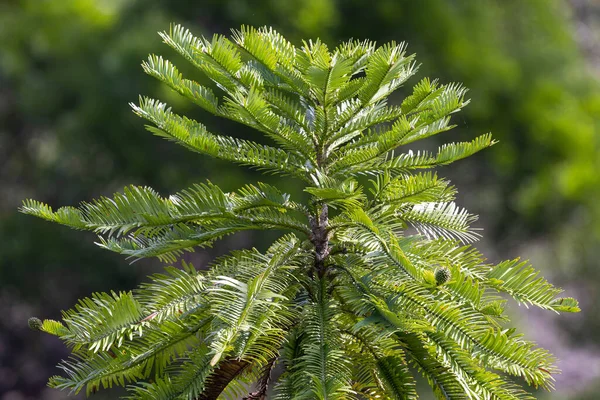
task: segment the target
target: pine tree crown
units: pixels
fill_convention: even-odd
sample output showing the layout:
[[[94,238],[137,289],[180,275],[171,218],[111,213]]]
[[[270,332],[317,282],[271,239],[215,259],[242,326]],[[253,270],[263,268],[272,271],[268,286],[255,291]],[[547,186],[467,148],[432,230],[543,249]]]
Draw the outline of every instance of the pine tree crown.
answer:
[[[471,245],[480,235],[471,225],[477,218],[454,203],[456,189],[430,169],[460,160],[494,144],[490,133],[470,141],[442,145],[437,151],[398,152],[403,146],[452,129],[451,116],[467,104],[464,87],[423,78],[399,104],[388,103],[388,97],[418,71],[414,55],[408,54],[405,44],[350,40],[331,50],[318,39],[296,47],[271,28],[241,27],[230,39],[218,34],[207,40],[178,25],[160,34],[164,42],[205,75],[215,85],[207,86],[184,77],[170,61],[151,54],[142,69],[211,114],[247,125],[269,138],[271,145],[211,132],[201,123],[176,113],[164,103],[144,96],[132,107],[135,113],[149,122],[147,130],[199,153],[278,175],[295,178],[311,197],[306,205],[266,183],[249,184],[229,194],[210,182],[197,184],[165,198],[149,187],[129,186],[121,193],[53,211],[48,204],[26,199],[20,211],[76,229],[96,231],[102,247],[136,259],[154,257],[175,264],[185,251],[208,246],[220,238],[243,230],[278,230],[284,233],[265,253],[254,249],[236,251],[213,262],[207,270],[200,271],[182,261],[181,268],[170,266],[131,292],[95,293],[63,313],[62,321],[35,321],[35,328],[59,336],[72,350],[72,357],[59,365],[65,375],[50,378],[49,386],[88,394],[114,385],[127,386],[130,399],[208,399],[227,398],[264,399],[271,391],[273,399],[417,399],[415,374],[423,375],[439,399],[530,399],[535,398],[505,375],[521,376],[531,386],[550,389],[557,370],[554,357],[506,326],[504,293],[523,305],[561,312],[579,312],[577,300],[566,298],[527,263],[518,259],[491,264]],[[283,374],[272,384],[272,370],[279,365]]]

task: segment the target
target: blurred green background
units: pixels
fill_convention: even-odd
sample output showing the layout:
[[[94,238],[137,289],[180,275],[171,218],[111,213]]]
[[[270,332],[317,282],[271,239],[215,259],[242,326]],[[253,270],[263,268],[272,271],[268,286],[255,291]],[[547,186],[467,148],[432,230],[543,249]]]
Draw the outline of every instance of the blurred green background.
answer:
[[[207,159],[150,135],[126,105],[140,94],[158,97],[171,103],[178,111],[202,119],[213,131],[248,137],[256,133],[220,120],[208,117],[143,73],[139,63],[150,53],[165,54],[186,72],[185,63],[162,45],[156,31],[168,29],[170,22],[181,22],[198,34],[226,33],[242,24],[270,25],[298,44],[300,39],[320,37],[332,46],[347,38],[406,41],[422,66],[413,84],[422,76],[462,82],[470,89],[471,104],[453,119],[459,127],[438,139],[443,141],[462,140],[490,130],[501,143],[483,153],[439,171],[452,179],[461,192],[460,203],[481,216],[478,225],[485,228],[485,239],[478,245],[494,261],[521,255],[532,260],[545,276],[581,301],[581,314],[558,316],[533,310],[523,314],[515,305],[515,318],[523,330],[557,355],[564,373],[557,377],[557,392],[537,395],[544,399],[599,399],[600,385],[600,290],[600,130],[600,0],[212,0],[194,1],[160,0],[0,0],[0,400],[63,399],[68,394],[44,388],[47,377],[60,372],[53,366],[68,353],[58,340],[28,330],[27,317],[60,318],[60,312],[94,291],[129,289],[161,265],[150,259],[132,264],[93,245],[94,235],[78,233],[15,212],[23,198],[31,197],[56,205],[71,205],[120,190],[126,184],[149,185],[166,194],[207,178],[229,190],[260,179],[277,184],[275,177],[262,178],[250,170]],[[247,234],[230,237],[214,249],[185,256],[198,267],[231,248],[265,245],[266,236]],[[292,182],[281,182],[289,193],[301,195]],[[114,393],[96,395],[98,399],[116,398]]]

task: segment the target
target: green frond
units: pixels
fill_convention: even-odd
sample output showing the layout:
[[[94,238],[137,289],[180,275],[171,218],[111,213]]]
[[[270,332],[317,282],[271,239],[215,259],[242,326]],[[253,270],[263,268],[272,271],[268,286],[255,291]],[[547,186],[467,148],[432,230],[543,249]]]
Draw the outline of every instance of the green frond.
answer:
[[[299,100],[280,90],[273,88],[266,88],[264,95],[266,99],[270,104],[274,111],[287,120],[288,125],[294,126],[301,136],[307,135],[311,132],[306,115]],[[294,139],[294,141],[305,141],[304,137],[299,137]],[[314,153],[311,148],[308,153],[312,158]],[[305,151],[310,149],[304,149]]]
[[[457,304],[453,304],[447,301],[441,302],[432,299],[422,287],[406,284],[401,288],[397,289],[396,305],[397,309],[418,308],[424,311],[424,315],[431,324],[440,330],[445,331],[449,338],[457,342],[461,348],[467,349],[476,357],[482,360],[486,365],[524,378],[528,383],[536,386],[551,387],[553,378],[552,374],[558,371],[553,367],[554,359],[546,350],[539,348],[534,348],[534,344],[523,340],[516,336],[509,336],[507,333],[492,329],[489,325],[485,316],[475,310],[469,310]]]
[[[142,305],[145,315],[144,320],[149,320],[158,323],[166,319],[172,319],[179,316],[198,309],[199,305],[203,303],[202,295],[206,287],[206,278],[201,274],[196,271],[192,265],[182,262],[182,270],[171,266],[165,268],[165,273],[152,274],[150,283],[142,283],[137,290],[134,290],[134,298]]]
[[[415,241],[410,249],[407,249],[410,258],[415,262],[424,266],[429,265],[441,265],[452,266],[461,271],[461,273],[478,281],[483,282],[491,267],[486,263],[486,259],[476,248],[471,245],[462,245],[458,240],[450,240],[443,238],[439,238],[434,240],[425,240]]]
[[[478,217],[468,213],[464,208],[462,209],[452,202],[446,203],[428,202],[424,202],[415,205],[405,212],[398,212],[399,218],[412,225],[421,234],[430,239],[434,239],[440,237],[448,239],[458,239],[465,243],[469,243],[475,241],[480,237],[475,228],[469,227]]]
[[[556,297],[563,291],[555,287],[543,278],[539,276],[539,271],[537,271],[526,261],[522,261],[516,259],[499,263],[489,271],[486,277],[487,283],[499,291],[508,293],[519,302],[526,305],[530,304],[542,308],[556,311],[571,312],[579,312],[580,310],[576,300],[569,298],[562,298]]]
[[[488,299],[484,297],[485,291],[485,287],[477,281],[469,276],[462,273],[458,268],[455,267],[451,269],[451,280],[445,284],[445,288],[451,292],[452,292],[452,297],[459,298],[473,308],[480,311],[482,307],[489,306],[488,301],[482,306],[482,299]],[[443,291],[440,296],[443,296]]]
[[[460,84],[452,83],[445,85],[440,85],[436,82],[431,82],[426,78],[414,87],[413,95],[407,97],[402,103],[402,109],[405,114],[414,115],[419,115],[420,118],[430,121],[435,120],[441,117],[458,111],[470,102],[464,98],[467,90]]]
[[[169,34],[162,33],[163,40],[187,59],[224,90],[227,95],[224,100],[225,105],[216,110],[219,116],[225,117],[250,126],[264,133],[290,152],[294,153],[311,148],[312,144],[307,135],[298,135],[291,131],[282,130],[281,117],[276,114],[264,95],[264,88],[265,72],[243,64],[238,47],[227,39],[221,36],[216,35],[211,42],[203,38],[199,39],[177,24]]]
[[[407,80],[416,73],[416,67],[414,61],[414,55],[406,56],[406,45],[393,42],[380,47],[369,56],[365,69],[366,75],[366,81],[358,96],[362,103],[366,105],[374,103],[386,97],[399,87]]]
[[[406,172],[416,169],[432,168],[438,166],[446,165],[474,154],[496,143],[489,134],[483,135],[470,142],[464,142],[447,144],[440,147],[436,155],[423,151],[403,153],[396,157],[393,153],[385,155],[401,144],[395,140],[398,133],[403,136],[405,131],[411,129],[403,124],[399,124],[397,129],[379,136],[377,142],[359,147],[347,149],[340,161],[333,163],[331,170],[334,175],[344,170],[357,174],[378,174],[390,171]],[[359,158],[351,158],[355,154],[365,154]],[[391,135],[391,139],[385,135]]]
[[[382,102],[366,107],[362,106],[360,102],[356,101],[348,101],[341,104],[335,112],[335,115],[331,118],[333,122],[332,130],[334,133],[328,141],[329,152],[352,140],[363,132],[387,122],[393,121],[402,116],[401,107],[393,106],[387,106]]]
[[[62,337],[69,334],[69,330],[62,323],[58,321],[46,319],[43,322],[40,328],[41,331],[60,337]]]
[[[514,335],[510,332],[489,329],[479,340],[480,345],[475,354],[483,359],[484,363],[513,375],[522,377],[531,385],[548,389],[553,389],[554,375],[560,372],[554,365],[556,360],[547,350],[535,347],[535,344],[521,339],[521,335]]]
[[[361,41],[352,39],[342,43],[336,47],[335,52],[340,54],[343,57],[352,60],[353,64],[352,71],[352,75],[355,75],[363,71],[367,64],[368,58],[376,49],[376,45],[373,41],[365,40]]]
[[[462,142],[443,145],[439,149],[435,159],[435,165],[446,165],[474,154],[497,143],[494,139],[493,141],[491,134],[486,134],[479,136],[470,142]]]
[[[394,112],[392,116],[396,118],[394,122],[386,129],[376,124],[368,125],[369,129],[364,132],[357,131],[354,137],[347,135],[339,140],[340,144],[344,144],[335,157],[342,160],[346,153],[352,152],[364,148],[377,148],[379,154],[383,154],[400,146],[403,139],[417,128],[417,120],[413,118],[409,120],[406,115],[403,115],[398,107],[389,108],[385,108]],[[344,110],[344,114],[350,113],[349,119],[355,111],[349,106],[348,109]]]
[[[328,106],[337,101],[337,93],[350,81],[353,63],[351,59],[344,58],[338,53],[331,54],[328,50],[326,45],[318,40],[314,42],[305,43],[298,55],[297,61],[303,74],[305,80],[311,88],[310,96],[324,107]]]
[[[233,38],[236,44],[247,54],[258,63],[263,66],[263,77],[273,73],[272,79],[265,79],[265,85],[270,86],[277,86],[281,89],[306,97],[309,95],[309,88],[307,84],[296,69],[295,62],[297,50],[291,43],[273,29],[269,27],[255,28],[246,26],[242,26],[240,30],[233,30]]]
[[[146,128],[158,136],[174,141],[192,150],[212,157],[226,160],[274,173],[293,176],[306,180],[305,166],[296,155],[297,151],[290,152],[249,141],[226,136],[221,136],[209,133],[204,126],[193,120],[175,114],[165,104],[149,98],[140,98],[140,105],[131,104],[135,113],[141,117],[155,124],[157,128],[150,126]]]
[[[357,208],[352,210],[334,221],[337,226],[338,222],[340,226],[335,228],[335,233],[338,239],[347,243],[357,243],[362,247],[367,248],[370,252],[363,258],[374,267],[381,263],[381,270],[385,271],[392,267],[396,268],[404,274],[398,277],[401,279],[419,280],[422,272],[411,262],[402,248],[401,243],[394,233],[397,224],[387,225],[384,221],[378,220],[374,220],[366,213],[361,209]],[[388,214],[383,217],[388,218],[392,217],[397,220],[393,214]]]
[[[210,247],[215,240],[234,233],[248,229],[260,229],[257,225],[247,225],[236,223],[225,223],[224,226],[213,225],[209,230],[191,227],[184,224],[179,224],[164,228],[154,230],[150,236],[140,234],[123,237],[99,237],[100,241],[98,245],[103,248],[137,260],[143,258],[156,257],[161,261],[174,263],[183,253],[193,251],[195,247]]]
[[[380,277],[375,277],[363,282],[373,290],[365,287],[364,291],[371,299],[378,290],[395,295],[386,302],[379,300],[375,308],[382,318],[376,319],[371,317],[359,325],[381,322],[393,328],[395,332],[409,332],[418,333],[420,329],[415,330],[410,323],[399,318],[400,315],[419,315],[427,320],[429,324],[445,334],[462,348],[489,366],[524,378],[531,384],[537,386],[551,387],[552,375],[556,371],[552,365],[554,360],[547,351],[537,348],[531,343],[522,340],[518,337],[493,329],[484,315],[474,309],[470,309],[453,302],[449,297],[442,300],[434,299],[426,288],[408,282],[387,287]],[[423,332],[430,332],[427,328]]]
[[[449,164],[472,155],[496,143],[489,133],[478,137],[470,142],[462,142],[447,144],[440,147],[436,155],[423,151],[403,153],[397,156],[393,155],[389,155],[383,160],[374,157],[347,167],[346,174],[349,172],[356,174],[379,174],[389,172],[405,173],[407,171],[418,169],[426,169]],[[337,167],[333,172],[337,173],[341,173],[341,168]],[[382,154],[386,153],[392,149],[386,149]]]
[[[468,352],[460,348],[457,344],[446,338],[442,334],[435,332],[428,332],[427,335],[435,347],[437,356],[457,377],[465,393],[471,398],[479,398],[503,400],[517,400],[524,399],[531,400],[535,399],[532,395],[524,391],[516,385],[506,380],[494,373],[486,370],[476,361],[471,356]]]
[[[286,137],[285,132],[280,132],[280,117],[273,112],[265,98],[262,90],[252,86],[248,93],[239,92],[233,97],[227,97],[221,109],[221,114],[229,118],[263,132],[274,140],[281,146],[292,152],[298,152],[298,146],[310,144],[303,136],[293,136],[301,138],[301,142],[290,141],[290,138]]]
[[[374,202],[378,202],[395,206],[401,206],[408,203],[413,204],[417,204],[427,202],[450,202],[454,200],[456,190],[448,181],[438,178],[437,174],[429,172],[412,175],[408,175],[392,178],[386,174],[378,176],[375,180],[371,180],[374,187],[370,190],[374,198]]]
[[[144,377],[143,370],[143,366],[137,364],[135,367],[126,369],[122,368],[120,363],[115,361],[112,354],[107,353],[100,353],[85,361],[73,355],[70,360],[63,360],[59,366],[67,375],[67,377],[59,376],[55,376],[50,379],[48,385],[53,388],[65,390],[71,390],[72,393],[79,393],[83,388],[87,388],[86,391],[87,396],[101,388],[107,389],[117,385],[122,387],[127,383],[136,381]],[[109,373],[110,366],[119,370],[115,373]]]
[[[345,352],[351,358],[353,374],[353,388],[362,395],[369,398],[417,399],[416,384],[412,373],[408,368],[405,358],[405,354],[401,349],[399,341],[387,332],[377,329],[373,329],[373,324],[359,329],[354,329],[350,332],[344,332]],[[349,325],[357,320],[354,315],[346,313]]]
[[[53,222],[65,225],[75,229],[87,229],[85,222],[82,221],[82,217],[81,211],[73,207],[61,207],[56,212],[48,205],[38,201],[30,199],[25,199],[19,211],[23,213],[31,215]]]
[[[362,192],[362,188],[358,186],[358,182],[354,178],[349,178],[342,182],[332,181],[322,181],[320,187],[307,187],[303,190],[313,195],[315,202],[327,203],[334,208],[351,209],[359,207],[364,203],[366,199]]]
[[[437,79],[431,80],[427,77],[425,77],[413,87],[413,93],[405,98],[402,102],[402,112],[407,113],[414,112],[415,110],[422,109],[421,105],[426,103],[428,99],[437,97],[434,95],[441,93],[443,89],[441,89]]]
[[[162,260],[176,262],[176,257],[196,246],[209,246],[215,239],[241,230],[254,229],[284,229],[308,233],[308,226],[299,220],[288,211],[305,213],[304,207],[290,201],[288,196],[265,184],[247,185],[238,193],[224,193],[216,186],[209,183],[195,185],[165,199],[152,189],[132,186],[110,198],[103,197],[90,203],[82,203],[81,208],[64,207],[54,212],[45,204],[29,200],[25,201],[21,211],[52,221],[61,223],[76,229],[92,230],[107,237],[100,237],[100,245],[106,249],[137,258],[157,256]]]
[[[166,84],[174,90],[179,93],[210,113],[214,114],[218,114],[218,99],[210,88],[205,87],[192,80],[184,79],[182,75],[174,65],[168,60],[162,58],[162,56],[150,55],[147,61],[143,62],[142,66],[145,72]]]
[[[234,93],[242,87],[241,83],[235,78],[235,73],[241,69],[242,63],[240,54],[227,39],[222,36],[215,35],[212,41],[194,36],[189,30],[179,25],[171,26],[170,33],[162,32],[160,35],[165,43],[183,56],[197,68],[203,72],[223,90],[229,94]]]
[[[141,306],[133,296],[131,292],[125,293],[95,293],[89,298],[81,299],[73,309],[63,312],[63,320],[69,332],[60,337],[68,343],[77,347],[86,346],[91,352],[106,351],[116,343],[118,347],[126,338],[131,340],[135,334],[140,334],[142,327],[140,322],[144,315]]]

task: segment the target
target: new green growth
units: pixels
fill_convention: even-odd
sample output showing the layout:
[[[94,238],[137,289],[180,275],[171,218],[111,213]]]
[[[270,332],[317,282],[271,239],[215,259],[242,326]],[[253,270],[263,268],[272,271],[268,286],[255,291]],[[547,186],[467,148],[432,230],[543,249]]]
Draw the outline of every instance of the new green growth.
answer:
[[[132,106],[135,113],[149,122],[148,130],[198,153],[291,178],[304,186],[310,200],[304,203],[265,183],[249,184],[229,194],[210,182],[199,183],[165,198],[149,187],[128,186],[122,193],[54,211],[39,201],[26,200],[20,211],[74,228],[98,233],[101,246],[134,259],[154,257],[176,265],[184,252],[207,246],[226,235],[247,230],[275,230],[282,233],[266,252],[239,250],[213,261],[207,270],[198,271],[192,265],[170,266],[131,292],[95,293],[64,313],[61,321],[31,319],[31,327],[59,336],[72,350],[72,357],[60,363],[64,375],[50,378],[50,387],[90,393],[115,385],[128,386],[128,399],[212,399],[223,398],[272,399],[417,399],[415,374],[423,376],[439,399],[534,399],[509,376],[517,376],[530,386],[550,389],[557,370],[553,356],[508,327],[504,310],[506,294],[523,304],[557,312],[579,312],[577,302],[546,281],[526,262],[515,259],[492,265],[470,244],[479,238],[478,231],[470,226],[477,218],[454,203],[456,188],[430,170],[469,156],[495,143],[488,133],[468,142],[444,144],[437,152],[402,150],[407,144],[451,130],[451,115],[467,104],[463,86],[423,79],[396,105],[387,98],[417,72],[417,65],[403,44],[351,40],[331,49],[318,39],[296,47],[272,29],[243,27],[229,39],[217,34],[211,39],[197,37],[179,25],[167,32],[161,34],[163,41],[204,74],[210,87],[184,77],[171,62],[153,54],[142,64],[145,71],[211,114],[247,125],[268,138],[270,145],[211,132],[199,122],[177,114],[165,102],[145,97]],[[275,381],[273,369],[284,371]]]

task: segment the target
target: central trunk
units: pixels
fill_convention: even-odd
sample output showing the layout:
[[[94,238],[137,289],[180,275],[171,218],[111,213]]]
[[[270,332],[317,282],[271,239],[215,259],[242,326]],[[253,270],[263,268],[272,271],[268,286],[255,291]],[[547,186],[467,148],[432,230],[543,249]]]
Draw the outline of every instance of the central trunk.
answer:
[[[315,218],[311,218],[310,222],[312,231],[311,240],[315,247],[315,269],[319,277],[323,277],[326,273],[325,260],[330,251],[328,237],[329,234],[328,229],[328,206],[324,203],[321,207],[321,213]]]

